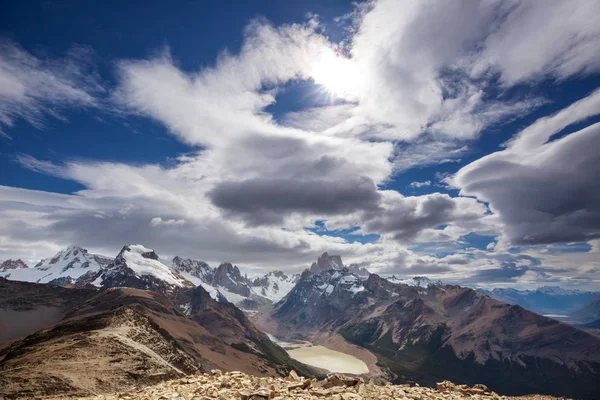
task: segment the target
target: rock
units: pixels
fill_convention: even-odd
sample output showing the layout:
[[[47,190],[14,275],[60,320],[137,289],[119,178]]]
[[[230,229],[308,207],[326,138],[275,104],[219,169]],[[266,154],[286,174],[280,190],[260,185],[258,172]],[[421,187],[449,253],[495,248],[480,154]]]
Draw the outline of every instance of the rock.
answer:
[[[483,390],[484,393],[492,393],[492,392],[486,385],[480,384],[475,384],[473,387],[473,389],[476,389]]]
[[[215,369],[211,370],[211,372],[213,375],[222,376],[223,374],[221,370],[219,369]]]
[[[450,392],[455,390],[457,388],[456,387],[452,382],[446,381],[442,381],[444,382],[438,383],[436,384],[437,390],[440,392]]]
[[[299,381],[300,379],[300,378],[296,372],[295,370],[291,370],[289,374],[288,379],[294,381]]]
[[[306,389],[312,385],[312,380],[305,380],[302,382],[290,385],[287,387],[288,391],[296,389]]]
[[[324,388],[330,388],[336,386],[344,386],[348,387],[351,386],[355,386],[362,382],[361,378],[350,377],[339,374],[329,374],[326,379],[323,385]]]
[[[291,371],[287,378],[265,377],[256,377],[237,371],[223,373],[214,369],[210,374],[193,375],[147,387],[135,388],[128,392],[115,395],[97,395],[85,399],[90,400],[148,400],[152,399],[175,400],[183,399],[192,400],[357,400],[500,400],[558,400],[552,397],[526,396],[517,398],[499,396],[484,385],[478,384],[471,387],[464,385],[456,385],[448,380],[436,384],[437,389],[417,386],[384,384],[376,385],[371,381],[366,385],[361,378],[330,373],[327,378],[319,383],[315,378],[306,379]],[[57,400],[60,398],[44,397],[45,400]]]

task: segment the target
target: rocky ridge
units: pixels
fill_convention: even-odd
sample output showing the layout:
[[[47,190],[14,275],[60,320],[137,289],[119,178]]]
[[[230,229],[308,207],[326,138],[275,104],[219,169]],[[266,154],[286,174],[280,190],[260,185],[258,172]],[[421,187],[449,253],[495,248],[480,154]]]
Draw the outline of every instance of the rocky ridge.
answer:
[[[20,259],[9,259],[5,261],[0,263],[0,272],[4,272],[10,270],[20,269],[24,268],[28,268],[28,265],[25,263]]]
[[[456,385],[448,381],[438,383],[436,389],[409,385],[374,384],[373,380],[366,383],[360,378],[346,376],[338,374],[331,374],[322,381],[300,377],[293,370],[287,378],[256,377],[237,371],[224,373],[219,370],[214,370],[209,374],[199,374],[179,379],[163,382],[157,385],[116,394],[79,398],[89,400],[113,400],[170,399],[203,400],[213,399],[226,400],[234,399],[245,400],[323,399],[340,400],[393,400],[435,400],[469,399],[490,400],[500,399],[507,400],[517,398],[497,395],[484,385],[477,384],[472,387],[465,385]],[[517,397],[521,400],[552,400],[557,398],[550,396],[530,395]],[[45,397],[46,400],[57,400],[63,398],[57,397]]]

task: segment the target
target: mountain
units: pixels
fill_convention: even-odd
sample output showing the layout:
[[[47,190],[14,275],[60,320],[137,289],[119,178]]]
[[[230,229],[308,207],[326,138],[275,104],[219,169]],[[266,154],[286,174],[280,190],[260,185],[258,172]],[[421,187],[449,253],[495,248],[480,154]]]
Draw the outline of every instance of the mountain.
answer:
[[[483,383],[502,394],[544,393],[581,398],[593,399],[600,390],[600,339],[573,327],[528,311],[517,305],[505,304],[471,289],[457,286],[431,285],[424,287],[395,283],[373,274],[366,279],[346,269],[333,269],[316,273],[305,273],[289,294],[275,305],[272,316],[278,324],[277,335],[283,339],[300,339],[309,340],[340,335],[349,342],[367,349],[379,359],[378,364],[388,369],[395,383],[415,381],[429,386],[445,379],[468,384]]]
[[[0,272],[10,272],[14,270],[26,268],[30,267],[24,262],[20,259],[19,259],[14,260],[10,259],[0,263]]]
[[[252,289],[255,293],[272,301],[275,302],[280,300],[292,290],[296,283],[300,279],[300,275],[297,274],[289,276],[283,272],[278,270],[276,270],[266,274],[262,277],[254,279],[251,284]]]
[[[123,247],[115,259],[94,279],[93,284],[104,288],[111,287],[128,287],[149,290],[154,290],[163,293],[170,293],[177,289],[194,287],[195,285],[180,275],[175,271],[160,261],[158,255],[151,249],[146,248],[141,245],[129,245]]]
[[[217,302],[201,287],[176,286],[178,290],[166,290],[147,275],[137,271],[139,281],[128,278],[123,283],[148,283],[152,291],[125,287],[94,289],[63,288],[49,285],[12,281],[0,278],[0,335],[0,397],[36,398],[45,395],[83,396],[129,389],[216,368],[227,370],[237,370],[260,376],[287,375],[292,368],[305,375],[316,373],[291,359],[283,349],[273,343],[248,320],[234,304]],[[131,249],[122,254],[127,264],[132,264],[131,255],[135,250]]]
[[[185,278],[193,283],[197,286],[204,283],[212,282],[215,272],[208,264],[202,261],[191,260],[177,256],[172,259],[172,268]]]
[[[164,290],[189,286],[202,286],[214,299],[231,302],[249,310],[257,310],[279,300],[289,292],[300,275],[287,276],[282,271],[273,271],[251,280],[241,273],[238,267],[228,263],[222,263],[216,268],[211,267],[205,262],[175,256],[170,264],[161,259],[153,250],[140,245],[126,245],[115,258],[90,253],[85,249],[78,246],[71,246],[59,252],[53,257],[41,261],[32,269],[20,260],[8,260],[0,265],[0,276],[11,280],[42,283],[50,283],[56,285],[82,287],[87,285],[97,287],[113,287],[124,286],[150,290],[153,285],[163,286]]]
[[[241,273],[238,267],[228,263],[222,263],[216,268],[212,268],[206,262],[174,257],[172,264],[172,269],[196,286],[201,286],[210,293],[213,298],[219,300],[225,300],[249,310],[255,310],[279,300],[285,296],[293,287],[295,282],[299,279],[299,275],[288,276],[281,271],[273,271],[252,280]]]
[[[368,276],[369,272],[364,268],[359,267],[357,264],[353,264],[347,267],[343,264],[341,256],[337,255],[330,255],[325,251],[320,257],[318,257],[317,261],[313,263],[309,269],[310,273],[317,274],[324,271],[333,270],[340,270],[346,268],[358,275],[364,276]]]
[[[592,321],[590,320],[600,319],[600,296],[596,296],[586,304],[577,309],[574,313],[577,316],[586,321]]]
[[[430,286],[440,286],[444,284],[439,280],[432,280],[424,276],[418,276],[411,278],[398,278],[393,276],[386,278],[390,282],[398,284],[405,284],[410,286],[414,286],[423,288],[427,288]]]
[[[534,290],[520,290],[509,288],[497,288],[490,291],[481,289],[479,291],[495,299],[506,303],[519,305],[522,307],[540,314],[548,314],[569,315],[589,302],[593,299],[598,296],[598,293],[564,289],[559,287],[553,287],[545,286]]]
[[[64,286],[67,285],[75,284],[79,281],[85,281],[90,277],[95,275],[112,261],[111,258],[96,254],[91,254],[85,249],[78,246],[70,246],[50,258],[42,260],[32,268],[27,267],[22,267],[15,269],[4,269],[0,268],[0,276],[8,279],[20,281],[55,284]]]

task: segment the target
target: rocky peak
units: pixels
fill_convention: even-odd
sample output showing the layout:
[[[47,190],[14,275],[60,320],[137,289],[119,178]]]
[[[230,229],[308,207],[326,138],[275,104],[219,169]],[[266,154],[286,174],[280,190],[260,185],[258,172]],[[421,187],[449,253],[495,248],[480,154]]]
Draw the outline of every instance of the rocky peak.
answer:
[[[247,278],[242,276],[238,267],[226,262],[218,266],[215,271],[212,284],[216,286],[220,286],[234,293],[247,297],[251,295],[250,282]]]
[[[20,259],[12,260],[13,259],[8,259],[0,264],[0,271],[5,271],[18,269],[29,268],[27,264],[25,263]]]
[[[361,276],[364,277],[368,277],[370,274],[370,272],[365,268],[357,264],[352,264],[347,267],[351,272]]]
[[[342,261],[341,256],[337,255],[330,255],[325,251],[320,257],[318,257],[317,261],[312,264],[310,268],[310,272],[317,274],[324,271],[333,270],[339,270],[345,267]]]
[[[352,264],[346,267],[343,263],[341,256],[337,255],[329,255],[328,252],[324,252],[317,260],[317,261],[313,263],[309,269],[310,273],[318,274],[324,271],[333,270],[341,270],[347,268],[351,272],[361,276],[367,277],[369,275],[369,271],[365,268],[361,267],[357,264]]]
[[[181,276],[175,271],[160,261],[159,257],[154,250],[146,248],[141,245],[125,245],[115,259],[100,276],[101,286],[106,287],[121,287],[123,286],[144,289],[156,290],[161,292],[168,291],[176,287],[189,287],[194,285]]]
[[[172,259],[172,268],[181,273],[186,273],[190,275],[200,279],[205,282],[209,283],[213,280],[215,271],[206,262],[189,259],[185,259],[181,257],[177,256]]]

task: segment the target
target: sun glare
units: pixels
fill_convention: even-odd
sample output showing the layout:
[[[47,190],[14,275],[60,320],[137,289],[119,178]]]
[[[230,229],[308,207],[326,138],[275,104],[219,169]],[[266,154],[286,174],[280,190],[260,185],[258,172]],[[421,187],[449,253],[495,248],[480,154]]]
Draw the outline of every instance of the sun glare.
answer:
[[[329,93],[337,97],[346,99],[355,97],[357,93],[358,74],[356,72],[356,67],[350,59],[338,55],[333,51],[325,51],[319,55],[317,59],[313,62],[312,67],[311,75],[316,84],[323,86]]]

